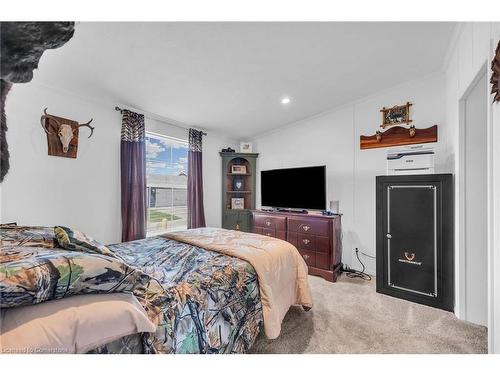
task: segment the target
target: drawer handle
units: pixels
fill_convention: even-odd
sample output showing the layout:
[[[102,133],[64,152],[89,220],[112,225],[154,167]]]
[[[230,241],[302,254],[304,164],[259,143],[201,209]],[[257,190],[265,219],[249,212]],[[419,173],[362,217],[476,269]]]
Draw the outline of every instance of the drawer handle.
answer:
[[[270,221],[266,221],[265,223],[267,226],[271,226],[271,222]]]
[[[310,258],[310,256],[306,254],[305,254],[304,253],[303,258],[306,260]]]
[[[271,234],[270,233],[266,233],[266,236],[271,236]]]
[[[302,242],[307,245],[308,244],[310,243],[310,240],[308,239],[303,239]]]
[[[310,228],[311,227],[307,225],[303,225],[303,227],[302,227],[304,231],[308,231]]]
[[[235,228],[238,232],[240,229],[240,225],[238,224],[237,223]]]

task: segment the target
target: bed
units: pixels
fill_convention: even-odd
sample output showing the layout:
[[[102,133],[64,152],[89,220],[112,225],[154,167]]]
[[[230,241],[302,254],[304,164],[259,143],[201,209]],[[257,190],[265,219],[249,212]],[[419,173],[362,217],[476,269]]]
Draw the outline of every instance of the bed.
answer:
[[[307,277],[307,268],[298,251],[287,242],[258,235],[211,228],[206,228],[174,233],[131,242],[104,246],[82,233],[65,227],[10,227],[2,227],[2,251],[0,259],[0,293],[1,307],[14,315],[15,309],[30,309],[29,316],[36,316],[37,306],[55,305],[60,300],[98,294],[112,298],[117,293],[131,295],[140,306],[155,329],[142,328],[142,332],[127,333],[92,346],[86,345],[67,348],[65,352],[112,353],[244,353],[249,350],[262,328],[269,339],[279,337],[281,322],[289,307],[295,303],[309,310],[312,306]],[[100,318],[100,309],[85,320]],[[4,344],[10,332],[2,332]],[[75,337],[74,332],[68,332],[68,336]],[[48,327],[41,327],[45,333]]]

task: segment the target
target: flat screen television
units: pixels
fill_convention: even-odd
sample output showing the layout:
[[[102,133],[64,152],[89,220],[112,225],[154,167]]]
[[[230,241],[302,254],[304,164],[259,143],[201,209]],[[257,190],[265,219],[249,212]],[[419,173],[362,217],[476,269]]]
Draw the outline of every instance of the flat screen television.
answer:
[[[261,172],[261,205],[266,207],[299,209],[326,210],[326,166],[313,166],[308,167],[266,170]]]

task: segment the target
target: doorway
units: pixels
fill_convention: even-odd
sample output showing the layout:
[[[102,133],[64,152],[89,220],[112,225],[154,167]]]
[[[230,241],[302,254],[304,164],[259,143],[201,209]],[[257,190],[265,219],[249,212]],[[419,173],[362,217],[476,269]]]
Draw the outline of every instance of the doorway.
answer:
[[[460,136],[461,149],[460,210],[460,268],[461,302],[461,316],[464,320],[485,326],[488,322],[488,209],[487,205],[488,193],[488,177],[487,172],[488,158],[487,127],[488,122],[487,91],[487,82],[485,69],[482,69],[465,94],[461,101]]]

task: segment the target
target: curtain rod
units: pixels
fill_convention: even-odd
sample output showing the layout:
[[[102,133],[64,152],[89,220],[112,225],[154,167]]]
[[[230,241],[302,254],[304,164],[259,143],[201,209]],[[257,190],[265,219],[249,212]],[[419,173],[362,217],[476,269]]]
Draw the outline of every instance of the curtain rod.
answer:
[[[189,130],[189,128],[171,123],[160,120],[157,118],[152,118],[151,116],[147,116],[146,114],[142,112],[141,114],[148,118],[162,122],[164,122],[170,125],[180,128],[184,129]],[[118,106],[115,106],[115,110],[121,113],[124,110]],[[207,135],[207,133],[202,131],[201,130],[201,134],[205,136]],[[138,110],[132,110],[135,112]],[[140,111],[139,112],[140,114]]]

